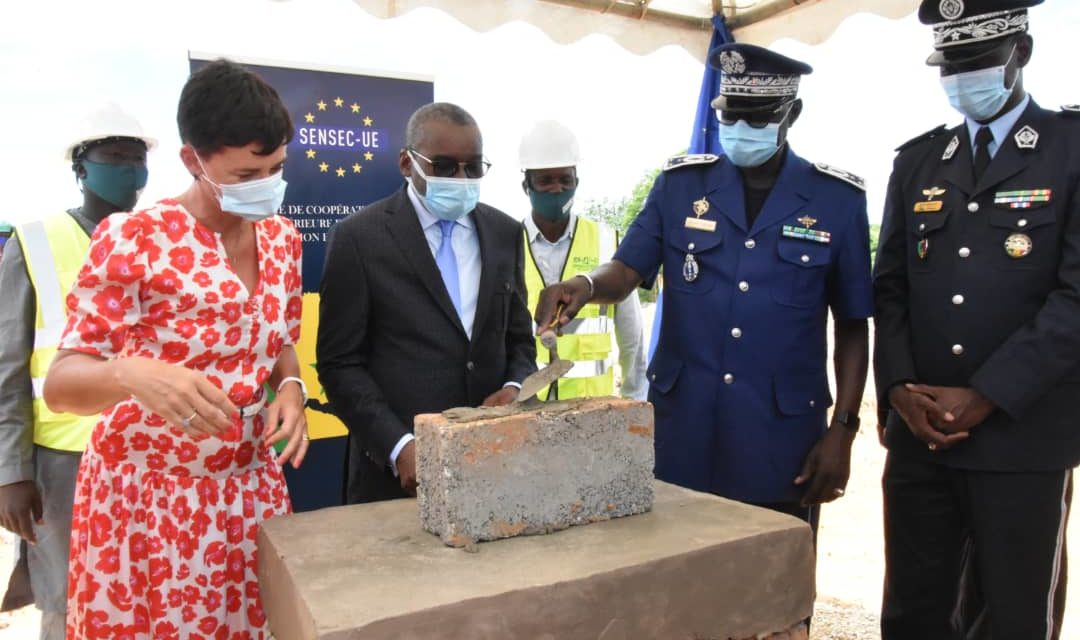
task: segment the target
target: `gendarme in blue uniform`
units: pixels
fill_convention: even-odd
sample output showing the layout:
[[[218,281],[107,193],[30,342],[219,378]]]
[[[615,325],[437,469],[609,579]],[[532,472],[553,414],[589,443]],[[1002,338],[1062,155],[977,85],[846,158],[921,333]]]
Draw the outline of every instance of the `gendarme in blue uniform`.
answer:
[[[747,502],[799,501],[803,488],[792,485],[810,449],[826,431],[826,410],[832,403],[827,378],[826,320],[829,309],[841,319],[864,319],[873,315],[866,200],[859,178],[822,165],[813,165],[787,149],[782,171],[752,225],[748,229],[741,172],[725,156],[687,156],[672,159],[657,180],[643,208],[614,257],[642,275],[645,287],[651,287],[662,265],[664,273],[665,299],[659,343],[648,373],[656,423],[656,474],[661,480]]]

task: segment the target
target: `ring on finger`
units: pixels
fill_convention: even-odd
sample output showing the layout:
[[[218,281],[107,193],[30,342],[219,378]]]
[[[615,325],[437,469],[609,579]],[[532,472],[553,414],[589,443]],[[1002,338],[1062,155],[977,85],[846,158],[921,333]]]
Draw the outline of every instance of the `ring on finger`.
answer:
[[[935,443],[931,442],[932,443],[928,443],[928,450],[932,451],[936,451],[938,447],[939,446]]]
[[[311,439],[309,434],[308,433],[304,433],[302,436],[302,440],[305,441],[310,441]]]
[[[189,417],[182,419],[181,423],[185,429],[190,428],[191,426],[191,421],[200,415],[196,409]]]

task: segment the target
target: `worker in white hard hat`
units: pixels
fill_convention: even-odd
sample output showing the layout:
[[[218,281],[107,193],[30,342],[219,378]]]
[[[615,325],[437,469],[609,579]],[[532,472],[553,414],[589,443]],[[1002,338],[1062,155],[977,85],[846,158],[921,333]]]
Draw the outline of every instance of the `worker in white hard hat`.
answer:
[[[147,152],[155,146],[155,140],[145,135],[139,122],[116,105],[108,104],[90,112],[64,152],[83,197],[82,206],[55,213],[45,212],[40,219],[17,226],[0,259],[0,287],[5,302],[0,307],[0,446],[0,525],[21,537],[20,554],[0,609],[8,610],[34,603],[42,612],[40,638],[62,640],[65,636],[69,544],[76,477],[82,453],[97,418],[49,412],[41,396],[42,384],[66,324],[66,296],[86,258],[91,234],[99,222],[112,213],[132,209],[147,181]],[[110,259],[104,254],[94,260]]]
[[[536,123],[522,138],[519,149],[520,165],[524,173],[523,188],[531,203],[531,212],[523,222],[526,245],[526,282],[529,308],[534,309],[544,287],[592,270],[611,259],[617,245],[617,233],[608,226],[576,215],[573,210],[575,192],[579,182],[577,167],[580,161],[579,143],[572,131],[558,121],[547,120]],[[558,358],[573,361],[573,369],[538,396],[547,400],[615,394],[614,347],[617,342],[621,375],[620,394],[627,398],[646,400],[648,388],[645,377],[646,364],[640,305],[636,292],[617,305],[586,305],[558,339]],[[537,340],[537,354],[540,367],[550,361],[552,353]]]

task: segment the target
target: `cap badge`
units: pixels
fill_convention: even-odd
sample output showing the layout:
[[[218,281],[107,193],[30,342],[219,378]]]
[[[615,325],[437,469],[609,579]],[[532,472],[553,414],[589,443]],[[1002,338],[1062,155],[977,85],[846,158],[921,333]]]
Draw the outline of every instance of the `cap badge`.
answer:
[[[725,51],[720,54],[719,59],[720,65],[722,72],[729,74],[743,74],[746,70],[745,58],[737,51]]]
[[[960,17],[964,12],[964,4],[962,0],[941,0],[939,7],[939,11],[945,20],[954,20]]]

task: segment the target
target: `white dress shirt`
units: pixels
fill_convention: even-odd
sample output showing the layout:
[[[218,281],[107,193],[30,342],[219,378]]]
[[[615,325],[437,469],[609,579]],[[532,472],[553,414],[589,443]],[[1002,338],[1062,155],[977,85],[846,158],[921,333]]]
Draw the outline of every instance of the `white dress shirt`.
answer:
[[[647,367],[641,315],[641,305],[635,289],[615,309],[614,319],[617,349],[622,375],[620,390],[622,397],[646,401],[648,390],[645,373]],[[546,286],[562,281],[562,272],[570,250],[577,220],[576,214],[571,213],[566,229],[560,238],[553,242],[546,239],[530,216],[526,217],[524,223],[529,239],[531,255]],[[608,261],[613,256],[598,256],[601,263]]]

